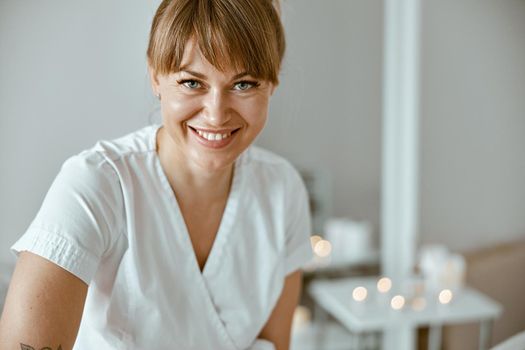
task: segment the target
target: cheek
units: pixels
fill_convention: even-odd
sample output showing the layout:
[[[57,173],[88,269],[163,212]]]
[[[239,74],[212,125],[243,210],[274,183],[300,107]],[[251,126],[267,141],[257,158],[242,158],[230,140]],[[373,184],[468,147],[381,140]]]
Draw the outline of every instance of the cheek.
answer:
[[[258,126],[262,127],[265,123],[267,118],[268,112],[268,100],[262,99],[257,99],[259,100],[249,101],[242,105],[242,110],[241,114],[246,121],[253,126]]]
[[[166,96],[166,98],[161,105],[161,113],[164,121],[168,123],[174,123],[181,122],[188,119],[198,111],[198,103],[196,103],[195,99],[185,98]]]

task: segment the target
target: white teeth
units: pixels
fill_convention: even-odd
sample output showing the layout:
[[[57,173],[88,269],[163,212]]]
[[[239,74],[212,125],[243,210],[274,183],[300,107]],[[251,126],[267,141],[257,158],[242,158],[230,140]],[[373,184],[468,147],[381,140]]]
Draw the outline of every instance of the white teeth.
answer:
[[[220,134],[208,133],[197,130],[198,134],[210,141],[218,141],[226,138],[231,136],[231,134]]]

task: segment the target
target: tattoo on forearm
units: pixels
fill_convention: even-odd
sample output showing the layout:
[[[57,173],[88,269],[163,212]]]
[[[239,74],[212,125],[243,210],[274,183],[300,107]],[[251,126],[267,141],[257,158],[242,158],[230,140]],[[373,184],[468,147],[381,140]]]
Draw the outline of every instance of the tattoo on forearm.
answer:
[[[21,343],[20,344],[21,350],[39,350],[31,346]],[[42,347],[44,348],[40,348],[40,350],[54,350],[50,347]],[[62,348],[60,344],[57,349],[58,350],[62,350]]]

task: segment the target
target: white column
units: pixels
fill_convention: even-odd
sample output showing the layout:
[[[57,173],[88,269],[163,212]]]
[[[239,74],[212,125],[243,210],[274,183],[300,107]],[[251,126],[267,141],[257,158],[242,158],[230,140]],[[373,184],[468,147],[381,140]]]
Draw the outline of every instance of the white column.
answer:
[[[419,64],[420,0],[385,0],[384,35],[383,134],[382,204],[381,263],[382,273],[392,278],[394,282],[401,280],[411,274],[415,263],[415,250],[418,226],[418,166]],[[415,345],[415,330],[408,326],[399,325],[396,329],[386,331],[383,338],[383,350],[412,350]]]

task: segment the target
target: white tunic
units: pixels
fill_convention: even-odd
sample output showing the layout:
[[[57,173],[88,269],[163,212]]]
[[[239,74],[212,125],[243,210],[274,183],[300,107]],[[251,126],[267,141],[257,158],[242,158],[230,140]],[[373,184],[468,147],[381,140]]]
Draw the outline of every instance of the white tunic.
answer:
[[[27,250],[46,258],[79,277],[89,285],[83,316],[74,350],[139,349],[229,350],[254,348],[257,336],[266,322],[281,292],[286,275],[296,270],[310,260],[312,255],[309,239],[311,227],[307,192],[299,174],[286,159],[253,145],[243,152],[235,162],[231,189],[216,237],[202,273],[199,267],[182,214],[156,153],[156,133],[161,125],[152,125],[115,140],[98,142],[94,147],[68,159],[63,165],[47,194],[37,215],[26,232],[11,248],[16,253]]]

